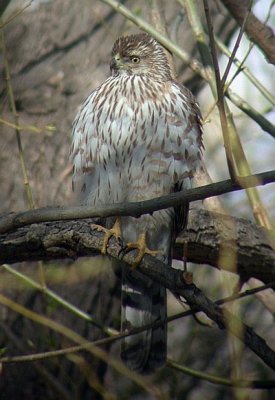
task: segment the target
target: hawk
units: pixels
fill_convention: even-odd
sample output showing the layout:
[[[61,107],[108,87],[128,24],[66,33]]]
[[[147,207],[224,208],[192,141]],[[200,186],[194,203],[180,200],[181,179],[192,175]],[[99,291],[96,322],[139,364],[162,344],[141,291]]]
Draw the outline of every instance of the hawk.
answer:
[[[95,206],[121,202],[132,202],[147,200],[190,188],[195,171],[201,166],[202,135],[201,118],[199,108],[191,92],[171,77],[171,70],[164,50],[158,42],[145,32],[118,38],[113,47],[110,66],[112,74],[100,86],[91,93],[81,107],[73,123],[71,156],[74,166],[73,187],[79,196],[81,203]],[[175,208],[171,208],[144,215],[139,218],[125,217],[118,218],[114,225],[114,218],[106,218],[105,228],[98,228],[105,231],[102,252],[105,253],[110,236],[120,237],[129,247],[138,249],[138,254],[135,264],[139,263],[145,253],[151,254],[171,266],[172,248],[176,235],[186,226],[188,206],[184,204]],[[143,275],[135,268],[124,268],[122,274],[122,301],[121,326],[123,331],[166,320],[166,289]],[[121,359],[131,368],[143,374],[151,373],[165,363],[167,350],[167,325],[163,323],[144,331],[124,338],[121,347]],[[113,265],[119,261],[113,260]]]

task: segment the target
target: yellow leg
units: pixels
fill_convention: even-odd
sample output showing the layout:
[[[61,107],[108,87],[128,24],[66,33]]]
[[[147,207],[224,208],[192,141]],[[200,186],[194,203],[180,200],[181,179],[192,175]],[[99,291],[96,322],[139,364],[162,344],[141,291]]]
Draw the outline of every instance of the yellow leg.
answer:
[[[138,266],[142,259],[144,255],[144,254],[148,254],[152,256],[155,256],[159,254],[162,254],[162,252],[158,250],[151,250],[147,247],[146,242],[146,237],[145,233],[142,233],[136,242],[131,242],[127,243],[127,250],[130,249],[136,249],[138,250],[138,254],[133,263],[132,262],[132,267],[135,268]]]
[[[115,222],[115,223],[111,229],[108,229],[100,225],[95,224],[91,224],[91,228],[104,232],[105,234],[103,238],[103,241],[101,251],[102,254],[106,254],[109,240],[112,236],[116,237],[116,239],[120,239],[121,237],[121,219],[122,218],[118,217]]]

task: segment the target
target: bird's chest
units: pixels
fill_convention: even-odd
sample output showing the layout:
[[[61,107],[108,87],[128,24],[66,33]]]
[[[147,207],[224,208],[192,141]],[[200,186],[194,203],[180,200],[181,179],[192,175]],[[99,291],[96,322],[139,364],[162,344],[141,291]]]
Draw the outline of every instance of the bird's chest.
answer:
[[[137,77],[131,77],[127,80],[122,82],[119,89],[115,84],[106,94],[104,100],[94,112],[96,123],[94,136],[90,142],[90,146],[94,161],[98,164],[102,164],[124,168],[130,161],[132,167],[139,169],[144,168],[144,164],[152,160],[161,158],[165,161],[171,158],[181,150],[182,140],[180,139],[187,124],[187,114],[185,109],[177,104],[176,96],[169,92],[166,84],[151,83]]]
[[[77,134],[75,144],[79,141],[78,150],[75,160],[76,172],[80,165],[85,173],[84,180],[85,188],[89,188],[91,201],[96,205],[99,198],[104,202],[121,201],[136,201],[160,196],[171,192],[177,182],[190,176],[191,172],[195,169],[199,151],[198,136],[198,129],[192,125],[192,121],[190,108],[181,93],[179,88],[169,83],[149,82],[145,78],[131,77],[127,79],[110,79],[94,94],[88,99],[81,112],[75,128]]]

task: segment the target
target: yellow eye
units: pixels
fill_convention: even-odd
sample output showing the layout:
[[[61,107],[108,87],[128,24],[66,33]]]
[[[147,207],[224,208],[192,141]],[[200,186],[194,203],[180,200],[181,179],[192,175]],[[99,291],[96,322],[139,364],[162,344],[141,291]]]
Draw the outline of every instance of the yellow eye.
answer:
[[[131,62],[135,63],[139,63],[140,62],[140,58],[137,56],[131,56],[130,58]]]

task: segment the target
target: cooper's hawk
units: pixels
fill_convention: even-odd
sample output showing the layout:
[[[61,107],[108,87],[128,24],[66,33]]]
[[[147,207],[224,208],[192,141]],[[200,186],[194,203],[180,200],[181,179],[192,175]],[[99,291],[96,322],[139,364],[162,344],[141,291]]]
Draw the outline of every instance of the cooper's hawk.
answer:
[[[115,43],[112,51],[111,68],[111,76],[92,92],[82,105],[73,125],[73,139],[71,152],[74,165],[73,186],[80,196],[82,203],[96,206],[119,202],[128,202],[146,200],[189,188],[195,171],[201,165],[201,138],[200,111],[192,94],[184,87],[172,79],[169,65],[164,50],[157,41],[147,34],[142,33],[119,38]],[[154,254],[169,265],[171,264],[171,250],[177,233],[185,227],[189,207],[185,206],[167,209],[144,215],[139,218],[123,217],[117,221],[111,234],[121,231],[121,237],[124,242],[132,242],[130,246],[140,248],[138,262],[146,251],[157,250]],[[122,330],[135,328],[158,321],[163,321],[166,317],[166,289],[144,276],[136,269],[127,269],[123,272],[122,283]],[[167,336],[165,324],[125,338],[122,344],[121,357],[132,368],[142,373],[149,373],[164,364],[166,359]],[[110,228],[115,220],[111,218],[107,218],[105,227]],[[106,229],[105,248],[110,236]]]

